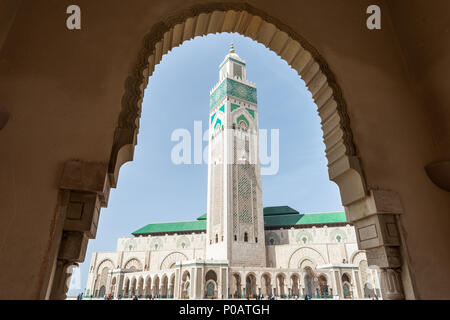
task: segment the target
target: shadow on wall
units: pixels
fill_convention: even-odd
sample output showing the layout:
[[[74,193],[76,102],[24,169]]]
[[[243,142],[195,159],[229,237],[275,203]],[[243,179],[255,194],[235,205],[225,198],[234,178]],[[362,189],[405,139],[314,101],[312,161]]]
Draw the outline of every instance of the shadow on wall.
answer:
[[[2,130],[6,125],[9,119],[10,115],[4,108],[0,106],[0,130]]]

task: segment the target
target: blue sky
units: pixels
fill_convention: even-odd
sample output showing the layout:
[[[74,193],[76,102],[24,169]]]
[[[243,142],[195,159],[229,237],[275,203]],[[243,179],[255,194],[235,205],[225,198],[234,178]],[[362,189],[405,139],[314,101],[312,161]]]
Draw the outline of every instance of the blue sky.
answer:
[[[209,92],[219,79],[219,65],[228,52],[230,43],[234,43],[236,53],[247,62],[247,79],[257,84],[259,129],[279,129],[280,153],[280,166],[277,175],[262,176],[264,206],[288,205],[302,213],[338,211],[343,211],[337,185],[329,180],[319,117],[311,95],[298,75],[286,62],[261,44],[237,34],[220,34],[196,38],[181,45],[165,55],[150,79],[145,95],[138,139],[133,162],[122,165],[117,189],[111,190],[108,208],[102,209],[96,239],[89,241],[85,262],[81,264],[79,271],[74,274],[69,295],[75,295],[85,289],[92,252],[115,251],[118,237],[130,237],[132,232],[150,223],[193,220],[206,212],[207,196],[207,164],[176,165],[171,162],[171,150],[178,143],[170,140],[174,129],[185,128],[193,134],[194,121],[203,121],[203,130],[208,130],[209,108]],[[203,148],[208,145],[204,141]]]

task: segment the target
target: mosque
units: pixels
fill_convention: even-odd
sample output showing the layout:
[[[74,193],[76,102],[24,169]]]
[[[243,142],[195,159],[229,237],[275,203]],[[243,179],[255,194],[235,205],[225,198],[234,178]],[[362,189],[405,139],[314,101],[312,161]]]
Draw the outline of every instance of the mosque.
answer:
[[[147,298],[186,299],[215,298],[219,299],[252,298],[258,295],[291,298],[309,296],[316,298],[370,298],[374,296],[381,298],[379,271],[375,268],[369,268],[365,252],[358,249],[355,228],[348,223],[344,212],[314,213],[302,213],[288,206],[269,207],[263,208],[259,154],[258,117],[256,85],[248,81],[246,75],[246,62],[237,55],[232,47],[220,66],[219,81],[210,93],[210,115],[207,213],[192,221],[149,224],[132,233],[133,237],[118,239],[116,252],[97,252],[92,255],[85,297],[102,297],[107,294],[125,297],[138,296]]]

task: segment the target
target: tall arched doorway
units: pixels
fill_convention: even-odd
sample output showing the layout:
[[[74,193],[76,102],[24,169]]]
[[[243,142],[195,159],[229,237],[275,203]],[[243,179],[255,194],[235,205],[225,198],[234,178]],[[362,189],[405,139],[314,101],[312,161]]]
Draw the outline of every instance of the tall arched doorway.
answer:
[[[217,298],[217,275],[215,271],[211,270],[210,270],[206,273],[205,278],[205,297],[210,299]]]
[[[254,274],[248,274],[246,278],[246,291],[245,293],[248,298],[251,298],[255,296],[256,294],[256,278]]]
[[[344,298],[347,299],[352,298],[351,285],[351,281],[350,276],[346,273],[345,272],[342,276],[342,280],[343,294]]]
[[[321,297],[324,298],[329,296],[329,291],[327,278],[324,274],[320,275],[318,279],[319,281],[319,292]]]

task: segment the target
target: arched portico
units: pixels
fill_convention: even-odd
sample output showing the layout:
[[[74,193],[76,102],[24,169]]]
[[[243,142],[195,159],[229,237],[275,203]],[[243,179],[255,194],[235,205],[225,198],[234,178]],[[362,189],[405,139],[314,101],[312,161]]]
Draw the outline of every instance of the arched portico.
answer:
[[[205,292],[204,296],[207,298],[218,298],[218,284],[217,280],[218,280],[217,274],[214,270],[210,270],[206,272],[205,277]]]

